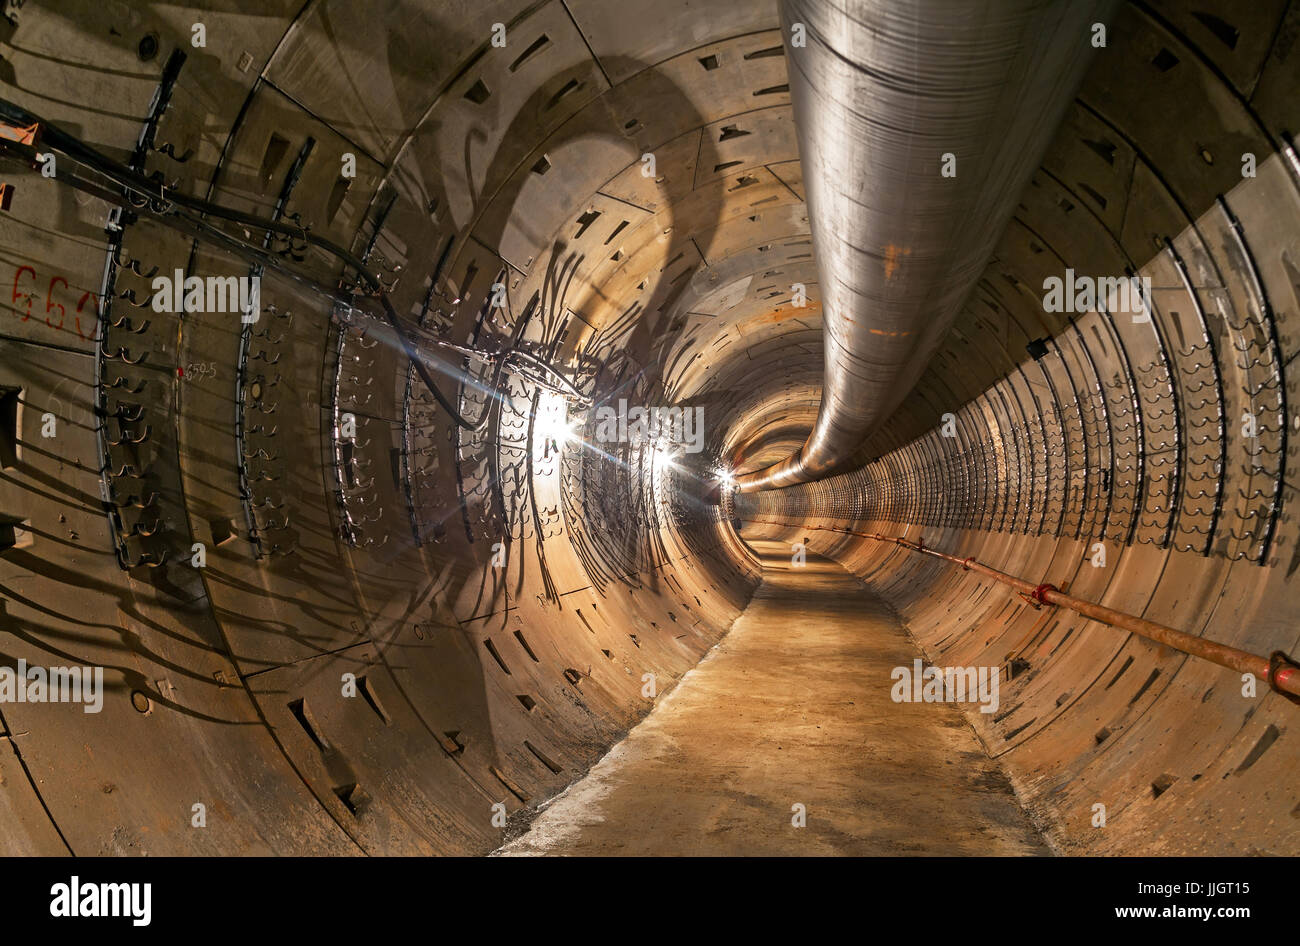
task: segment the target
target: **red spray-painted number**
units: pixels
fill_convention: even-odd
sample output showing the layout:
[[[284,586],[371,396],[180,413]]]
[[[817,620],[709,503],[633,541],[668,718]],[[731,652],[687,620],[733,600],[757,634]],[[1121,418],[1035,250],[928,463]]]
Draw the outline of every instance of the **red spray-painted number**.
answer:
[[[57,275],[50,277],[45,300],[45,324],[55,331],[73,331],[66,326],[66,307],[60,297],[71,303],[70,292],[76,292],[64,276]],[[21,323],[31,320],[35,293],[20,285],[26,273],[31,279],[31,289],[35,289],[39,281],[37,271],[31,265],[19,265],[14,269],[11,300]],[[78,337],[84,340],[90,338],[83,328],[81,316],[88,301],[92,303],[91,314],[97,317],[99,295],[85,290],[76,304],[74,316],[74,328]],[[57,310],[57,324],[53,319]],[[61,286],[63,291],[55,292]],[[20,300],[24,300],[20,307]]]

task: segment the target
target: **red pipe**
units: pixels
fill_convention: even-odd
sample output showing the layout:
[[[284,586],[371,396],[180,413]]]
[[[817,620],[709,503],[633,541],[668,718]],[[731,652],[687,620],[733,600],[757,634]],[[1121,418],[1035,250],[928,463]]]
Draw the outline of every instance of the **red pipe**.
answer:
[[[1136,616],[1068,595],[1049,583],[1035,584],[992,568],[971,558],[962,559],[925,547],[923,541],[914,544],[902,538],[817,526],[803,526],[798,528],[834,532],[887,542],[959,565],[964,569],[978,572],[1013,588],[1022,596],[1036,603],[1064,607],[1104,624],[1123,629],[1190,655],[1265,680],[1271,688],[1293,702],[1300,703],[1300,665],[1279,650],[1267,658],[1199,637]],[[750,520],[779,525],[789,525],[771,520]]]

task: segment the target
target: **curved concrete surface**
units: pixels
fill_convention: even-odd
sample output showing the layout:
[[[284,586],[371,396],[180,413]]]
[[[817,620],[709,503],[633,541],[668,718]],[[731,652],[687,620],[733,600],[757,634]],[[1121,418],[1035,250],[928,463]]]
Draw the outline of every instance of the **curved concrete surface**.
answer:
[[[897,666],[910,664],[917,653],[896,616],[867,587],[834,562],[813,554],[795,567],[784,543],[758,540],[752,543],[764,566],[764,580],[728,634],[637,727],[581,780],[544,808],[525,835],[502,848],[501,855],[650,855],[666,851],[699,856],[804,855],[1019,855],[1048,853],[997,763],[990,759],[956,706],[891,702],[890,688],[876,685]]]
[[[907,751],[936,772],[935,743],[904,743],[909,727],[974,755],[953,707],[892,702],[886,679],[862,682],[862,717],[831,713],[838,660],[886,670],[913,653],[872,617],[892,608],[927,662],[1001,670],[999,712],[962,707],[989,757],[968,759],[973,795],[938,777],[916,780],[914,817],[937,807],[1010,851],[1300,854],[1296,705],[1234,673],[1018,597],[947,565],[815,526],[901,535],[1256,654],[1298,650],[1297,524],[1293,516],[1300,291],[1300,161],[1290,143],[1300,124],[1295,0],[1139,0],[1122,5],[983,274],[918,384],[865,447],[863,468],[813,484],[734,497],[717,482],[788,458],[813,428],[823,384],[821,301],[776,2],[556,0],[297,0],[172,4],[66,1],[6,6],[0,22],[0,97],[180,194],[308,230],[231,247],[175,228],[146,200],[122,213],[115,190],[75,190],[72,159],[52,171],[0,160],[8,204],[0,234],[0,666],[104,668],[102,704],[0,701],[0,852],[12,854],[487,854],[593,765],[655,707],[715,715],[727,665],[773,675],[786,652],[827,670],[791,694],[839,727],[821,760],[844,781],[808,804],[807,849],[909,851],[906,826],[860,825],[860,805],[890,788],[882,761]],[[828,616],[765,633],[783,580],[744,541],[802,544],[814,576],[827,577],[818,554],[863,579],[812,603]],[[702,408],[699,451],[673,456],[602,432],[595,407]],[[252,249],[267,254],[255,322],[220,304],[155,312],[155,276],[249,277]],[[482,429],[454,426],[347,265],[305,242],[307,232],[366,260],[454,408]],[[1112,303],[1048,312],[1043,283],[1074,276],[1150,278],[1149,320]],[[797,801],[774,772],[779,829]],[[561,415],[556,373],[585,393]],[[1017,811],[1000,771],[1043,837],[1020,833]],[[525,351],[498,376],[484,352]],[[843,812],[839,835],[817,819],[818,803]],[[880,758],[843,747],[871,730]],[[777,850],[786,836],[749,833],[754,849]],[[669,730],[653,716],[624,746]],[[817,746],[783,718],[794,752]],[[692,842],[669,837],[655,853],[687,852]],[[605,844],[584,828],[564,843]],[[907,279],[904,247],[888,258]]]

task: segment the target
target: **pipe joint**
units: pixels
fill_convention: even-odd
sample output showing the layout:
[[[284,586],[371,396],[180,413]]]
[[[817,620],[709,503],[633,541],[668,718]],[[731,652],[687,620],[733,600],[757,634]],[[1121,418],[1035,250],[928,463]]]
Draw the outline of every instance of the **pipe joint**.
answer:
[[[1294,704],[1300,705],[1300,695],[1282,688],[1281,679],[1300,679],[1300,663],[1290,657],[1284,651],[1278,650],[1271,653],[1269,660],[1268,682],[1271,689]]]
[[[1046,592],[1051,591],[1060,593],[1060,589],[1050,583],[1044,583],[1037,586],[1031,594],[1030,597],[1040,605],[1050,604],[1045,597]]]

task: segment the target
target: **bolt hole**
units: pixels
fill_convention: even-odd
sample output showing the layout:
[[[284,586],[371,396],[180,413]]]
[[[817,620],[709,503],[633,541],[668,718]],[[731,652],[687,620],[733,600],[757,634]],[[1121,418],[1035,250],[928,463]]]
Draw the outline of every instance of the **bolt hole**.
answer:
[[[145,35],[139,42],[137,52],[141,61],[148,62],[155,58],[159,50],[159,39],[158,34],[152,32]]]

